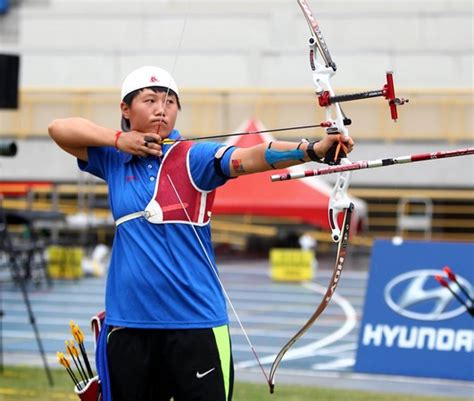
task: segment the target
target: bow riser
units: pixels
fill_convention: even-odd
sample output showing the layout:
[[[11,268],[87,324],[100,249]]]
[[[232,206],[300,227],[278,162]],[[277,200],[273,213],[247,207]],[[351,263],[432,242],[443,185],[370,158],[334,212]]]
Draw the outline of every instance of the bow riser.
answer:
[[[348,195],[348,188],[350,184],[351,172],[343,172],[338,175],[336,183],[333,189],[329,200],[328,211],[328,218],[331,230],[332,238],[334,242],[339,242],[341,235],[341,231],[338,220],[340,215],[348,208],[351,203],[351,201]],[[351,162],[346,158],[341,159],[341,165],[347,165]]]
[[[313,82],[315,86],[315,90],[317,97],[326,96],[330,98],[336,96],[330,82],[336,71],[336,66],[330,55],[328,48],[320,30],[319,26],[306,0],[297,0],[309,25],[311,36],[308,41],[309,47],[310,64],[312,71]],[[331,194],[328,209],[328,218],[332,234],[332,237],[335,242],[339,241],[341,234],[341,230],[338,223],[338,217],[350,206],[350,201],[347,192],[351,177],[349,173],[341,173]],[[345,116],[339,103],[325,104],[325,120],[327,134],[340,134],[345,137],[349,137],[349,131],[346,126],[350,124],[350,120]],[[318,52],[320,53],[326,64],[320,63],[317,59]],[[350,162],[345,157],[341,159],[341,164],[346,164]]]
[[[313,58],[312,69],[314,65],[313,76],[313,82],[316,88],[316,94],[321,95],[328,92],[330,97],[335,96],[335,93],[329,81],[336,72],[330,68],[324,66],[316,61],[316,53],[312,47],[315,46],[310,44],[310,52]],[[325,129],[327,134],[339,133],[345,136],[349,136],[349,132],[346,127],[347,121],[343,114],[341,106],[337,103],[329,104],[325,107],[325,123],[330,123],[330,126]]]
[[[388,100],[391,116],[394,121],[398,120],[397,105],[402,105],[409,100],[396,97],[392,72],[386,72],[386,83],[381,90],[336,96],[330,82],[336,71],[336,67],[330,55],[329,51],[318,24],[306,0],[297,0],[309,25],[311,35],[309,42],[309,50],[310,62],[315,90],[318,99],[319,105],[325,108],[325,120],[321,125],[326,127],[326,134],[339,134],[347,138],[350,134],[347,126],[351,124],[351,120],[345,115],[339,103],[344,102],[381,96]],[[341,171],[331,194],[328,207],[328,218],[333,240],[337,243],[341,236],[341,230],[338,219],[349,206],[351,201],[348,195],[348,189],[351,177],[350,173]],[[339,159],[342,166],[352,164],[344,155]],[[321,55],[326,64],[318,62],[317,57],[318,51]],[[330,163],[337,163],[337,153],[336,159]]]

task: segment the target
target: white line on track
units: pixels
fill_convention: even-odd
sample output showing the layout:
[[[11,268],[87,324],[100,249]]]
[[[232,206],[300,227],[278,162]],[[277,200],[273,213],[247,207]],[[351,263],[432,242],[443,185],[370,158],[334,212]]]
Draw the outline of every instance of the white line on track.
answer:
[[[349,357],[353,355],[357,347],[356,342],[351,342],[347,344],[343,344],[331,347],[326,347],[314,352],[314,355],[321,356],[333,356],[331,355],[345,356]],[[265,345],[263,346],[259,346],[258,349],[260,352],[271,353],[276,353],[282,348],[279,346],[269,346]],[[242,343],[240,344],[233,344],[232,348],[234,352],[235,351],[246,353],[252,353],[247,344]]]
[[[333,370],[347,368],[354,366],[355,362],[355,358],[340,358],[333,361],[325,363],[320,363],[314,364],[310,367],[314,370]]]
[[[332,333],[319,340],[310,343],[301,347],[293,348],[288,351],[283,359],[288,360],[301,359],[316,355],[316,352],[321,349],[340,340],[349,334],[356,327],[356,311],[347,299],[336,293],[333,296],[332,300],[340,306],[346,316],[346,320],[342,326]],[[306,283],[302,285],[306,288],[323,295],[325,294],[327,288],[315,283]],[[257,361],[253,359],[236,363],[235,368],[240,369],[252,367],[257,365]],[[276,356],[277,355],[271,355],[261,359],[261,364],[269,364],[273,362]]]

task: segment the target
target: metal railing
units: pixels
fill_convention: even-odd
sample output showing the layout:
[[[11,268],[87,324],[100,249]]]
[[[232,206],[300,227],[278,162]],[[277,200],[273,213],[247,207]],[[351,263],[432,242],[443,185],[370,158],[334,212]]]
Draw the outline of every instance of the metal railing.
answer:
[[[368,205],[369,218],[365,232],[355,240],[358,245],[369,246],[374,238],[390,238],[397,234],[397,216],[399,200],[405,197],[425,197],[433,202],[431,225],[431,239],[436,240],[444,240],[474,242],[474,189],[456,189],[362,188],[351,188],[351,194],[365,200]],[[102,224],[90,228],[91,232],[97,231],[98,237],[104,237],[114,229],[109,209],[105,209],[106,202],[96,202],[106,200],[107,188],[105,184],[95,184],[86,186],[79,184],[42,183],[36,186],[4,183],[0,183],[0,192],[17,194],[23,192],[23,196],[6,197],[3,203],[5,208],[60,212],[70,216],[80,214],[89,216],[95,221],[109,221],[110,225]],[[215,241],[221,243],[229,243],[244,246],[247,236],[276,237],[277,227],[296,227],[299,231],[302,227],[300,220],[246,215],[244,216],[215,216],[213,220],[213,235]],[[313,237],[319,241],[332,243],[330,233],[315,230],[310,232]],[[419,239],[423,237],[420,233],[406,232],[406,238]],[[415,207],[412,212],[421,212]],[[87,195],[89,199],[82,199]]]
[[[344,105],[345,113],[353,119],[351,134],[359,140],[410,141],[441,140],[453,143],[474,140],[474,93],[472,89],[463,90],[431,89],[401,89],[399,95],[410,99],[410,103],[401,109],[399,121],[395,124],[391,120],[386,102],[380,99],[353,102]],[[183,107],[176,126],[186,136],[200,136],[234,132],[247,118],[258,118],[268,129],[288,126],[315,124],[324,120],[323,110],[317,106],[314,94],[310,89],[241,89],[235,88],[205,89],[181,89],[181,102]],[[0,110],[0,137],[26,138],[46,136],[49,122],[56,118],[78,116],[90,119],[99,124],[113,128],[120,127],[119,90],[104,88],[69,89],[63,88],[26,88],[20,91],[20,108],[14,111]],[[300,131],[279,132],[278,138],[295,139],[310,135]],[[337,93],[358,92],[359,88],[340,88]]]

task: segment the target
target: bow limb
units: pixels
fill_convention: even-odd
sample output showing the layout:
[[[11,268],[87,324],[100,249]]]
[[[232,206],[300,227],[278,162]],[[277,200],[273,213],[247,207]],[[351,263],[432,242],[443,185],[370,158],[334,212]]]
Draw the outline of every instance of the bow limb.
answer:
[[[295,342],[303,336],[327,307],[334,294],[340,279],[346,257],[350,229],[351,217],[354,206],[351,203],[348,208],[345,209],[341,237],[338,246],[337,254],[333,272],[326,291],[320,303],[313,314],[304,325],[283,347],[276,356],[269,373],[270,392],[273,393],[275,385],[275,379],[276,371],[287,351],[293,346]]]

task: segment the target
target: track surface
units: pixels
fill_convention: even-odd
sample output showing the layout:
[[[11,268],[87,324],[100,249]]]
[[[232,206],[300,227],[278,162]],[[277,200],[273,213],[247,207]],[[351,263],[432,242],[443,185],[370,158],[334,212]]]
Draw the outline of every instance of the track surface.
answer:
[[[277,373],[276,383],[295,383],[328,387],[347,388],[439,396],[474,397],[474,384],[465,382],[401,377],[352,374],[357,344],[357,336],[367,281],[367,258],[350,258],[347,263],[342,279],[330,305],[303,338],[288,352]],[[276,283],[270,279],[268,261],[256,260],[220,262],[221,277],[240,318],[267,371],[270,367],[274,357],[282,347],[312,314],[319,303],[331,274],[331,260],[321,261],[314,282],[303,284]],[[56,352],[64,350],[64,340],[70,338],[68,321],[73,320],[86,332],[86,347],[93,358],[93,346],[89,328],[90,316],[103,309],[105,278],[85,278],[75,282],[57,281],[52,289],[29,289],[29,296],[50,366],[57,367]],[[5,314],[2,322],[4,361],[6,365],[18,364],[42,366],[36,342],[21,292],[10,283],[4,281],[1,285],[1,307]],[[250,348],[234,316],[229,311],[237,379],[264,383],[264,378],[256,363]]]

